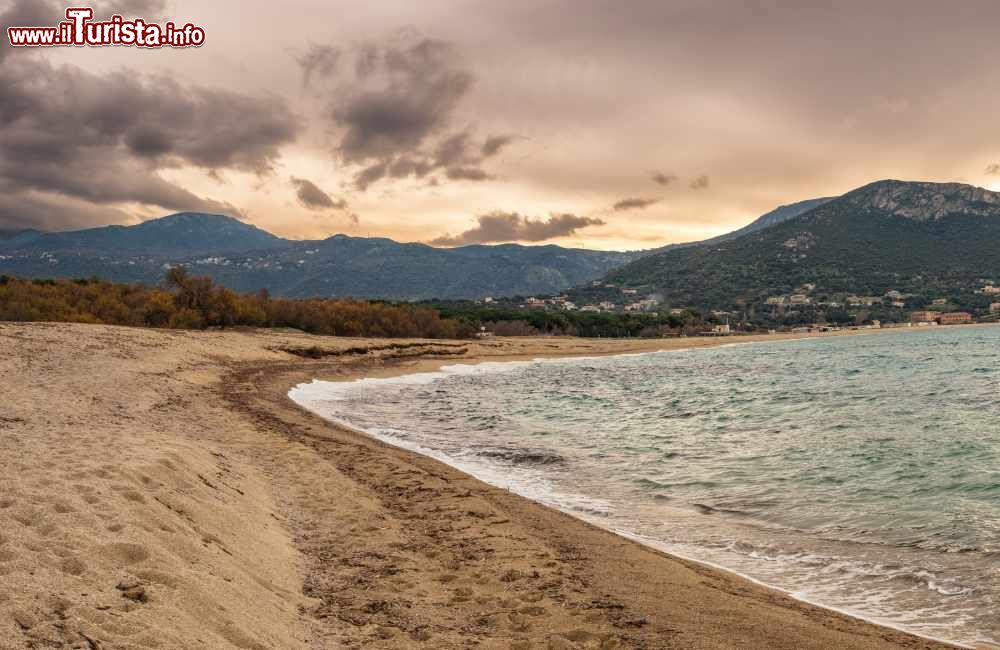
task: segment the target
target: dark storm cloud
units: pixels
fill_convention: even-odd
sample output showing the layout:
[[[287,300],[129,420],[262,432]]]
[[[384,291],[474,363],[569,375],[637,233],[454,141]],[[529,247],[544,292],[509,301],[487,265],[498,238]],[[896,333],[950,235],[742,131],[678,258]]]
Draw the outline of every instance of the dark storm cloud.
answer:
[[[88,227],[118,223],[124,223],[130,220],[130,215],[115,208],[69,197],[21,191],[7,183],[0,181],[0,229],[17,230],[31,228],[42,230],[60,230],[68,228]]]
[[[450,167],[445,171],[446,175],[449,180],[458,180],[481,181],[490,180],[495,178],[481,168],[473,167]]]
[[[691,181],[689,185],[693,189],[698,190],[707,189],[710,184],[710,178],[706,175],[700,175]]]
[[[666,186],[671,184],[678,180],[678,177],[676,175],[659,172],[654,172],[651,177],[654,182],[660,185]]]
[[[355,185],[359,190],[364,191],[372,184],[385,177],[387,174],[389,163],[385,162],[378,162],[363,169],[356,174],[354,181]]]
[[[327,78],[333,75],[337,70],[342,54],[340,49],[332,46],[312,44],[304,54],[296,59],[303,72],[303,84],[308,86],[316,77]]]
[[[342,210],[348,207],[346,200],[342,199],[335,200],[311,181],[307,179],[293,176],[290,179],[291,186],[295,189],[297,197],[304,207],[315,210],[324,209],[335,209]]]
[[[456,106],[472,85],[473,75],[460,67],[458,57],[449,45],[438,41],[425,39],[409,46],[388,46],[378,52],[375,65],[358,79],[352,92],[345,92],[333,99],[332,115],[345,130],[339,146],[340,153],[346,162],[363,162],[411,152],[423,145],[430,136],[441,132],[447,125]]]
[[[354,62],[350,74],[332,74],[337,65],[324,66],[334,50],[315,46],[299,61],[306,82],[328,94],[328,113],[338,130],[337,155],[345,165],[357,167],[354,185],[362,191],[383,178],[422,178],[441,169],[450,180],[484,180],[493,177],[480,166],[485,159],[496,154],[511,141],[509,136],[492,136],[479,144],[469,129],[457,131],[450,129],[457,108],[476,80],[457,51],[449,43],[427,38],[415,39],[403,37],[386,44],[366,44],[356,47],[349,53]],[[319,79],[318,69],[330,72],[331,79]]]
[[[390,177],[397,178],[404,178],[412,176],[418,178],[422,178],[435,169],[435,165],[431,160],[402,156],[394,160],[389,167],[387,172]]]
[[[660,198],[645,198],[635,197],[633,198],[628,198],[617,201],[613,206],[613,210],[618,212],[636,209],[643,209],[659,202]]]
[[[38,210],[46,206],[56,210],[60,197],[71,199],[57,218],[67,225],[85,225],[92,212],[80,210],[79,200],[95,205],[137,203],[169,209],[239,213],[232,205],[199,197],[160,176],[157,170],[194,165],[209,171],[234,170],[263,174],[270,170],[282,146],[293,139],[299,125],[283,102],[268,98],[256,98],[220,90],[183,86],[168,77],[146,77],[124,71],[99,76],[72,66],[57,67],[38,57],[12,56],[0,66],[0,182]]]
[[[431,244],[442,246],[456,246],[470,244],[519,241],[536,242],[574,234],[579,229],[595,225],[604,225],[603,221],[596,218],[582,217],[568,213],[551,215],[548,220],[525,217],[515,212],[497,211],[477,216],[477,226],[454,236],[443,236],[433,240]]]
[[[435,166],[444,167],[471,162],[473,159],[470,155],[469,149],[470,143],[470,137],[468,131],[463,131],[447,137],[438,144],[434,153]]]
[[[220,90],[183,86],[168,77],[146,77],[125,71],[99,76],[71,66],[55,67],[43,60],[26,59],[6,64],[0,73],[3,89],[0,99],[0,114],[5,118],[0,127],[0,140],[6,150],[13,150],[29,161],[45,160],[56,153],[71,159],[90,147],[110,147],[163,166],[188,164],[210,169],[233,169],[258,173],[269,171],[282,145],[292,141],[299,125],[284,103],[272,98],[255,98]]]
[[[514,140],[514,137],[509,135],[499,135],[487,138],[482,145],[481,150],[483,157],[490,157],[497,154]]]

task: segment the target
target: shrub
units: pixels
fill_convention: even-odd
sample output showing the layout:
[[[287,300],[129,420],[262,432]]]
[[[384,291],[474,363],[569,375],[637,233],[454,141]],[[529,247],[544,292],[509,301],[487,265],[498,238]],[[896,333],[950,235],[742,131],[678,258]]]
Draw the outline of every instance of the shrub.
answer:
[[[111,283],[98,280],[24,280],[9,276],[0,276],[0,321],[60,321],[193,329],[241,326],[270,327],[290,327],[317,334],[348,336],[446,338],[463,338],[472,336],[474,328],[468,323],[442,318],[436,310],[426,307],[346,299],[302,299],[272,298],[265,290],[254,294],[240,294],[214,283],[210,278],[190,276],[181,267],[168,270],[162,288]]]

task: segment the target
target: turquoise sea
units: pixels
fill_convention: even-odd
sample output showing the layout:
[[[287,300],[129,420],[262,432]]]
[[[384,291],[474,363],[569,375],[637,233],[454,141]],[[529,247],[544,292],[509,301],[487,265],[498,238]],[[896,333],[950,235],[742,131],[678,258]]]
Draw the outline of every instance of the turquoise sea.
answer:
[[[667,551],[730,569],[790,592],[800,598],[922,634],[968,643],[1000,643],[1000,327],[921,329],[859,336],[727,345],[717,348],[595,358],[449,366],[438,372],[387,379],[303,384],[290,392],[292,398],[321,415],[405,447],[429,454],[482,478]]]

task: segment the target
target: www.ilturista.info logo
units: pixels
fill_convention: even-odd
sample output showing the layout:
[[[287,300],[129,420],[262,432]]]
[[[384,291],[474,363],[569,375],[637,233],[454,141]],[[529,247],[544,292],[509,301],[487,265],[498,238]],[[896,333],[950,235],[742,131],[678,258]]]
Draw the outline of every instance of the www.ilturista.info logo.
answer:
[[[65,13],[67,20],[53,27],[27,26],[7,26],[7,32],[10,45],[17,47],[91,46],[131,46],[148,48],[171,47],[199,47],[205,42],[205,33],[203,29],[190,23],[181,26],[169,21],[162,25],[140,19],[126,20],[120,15],[113,15],[110,20],[93,22],[93,9],[84,7],[69,7]]]

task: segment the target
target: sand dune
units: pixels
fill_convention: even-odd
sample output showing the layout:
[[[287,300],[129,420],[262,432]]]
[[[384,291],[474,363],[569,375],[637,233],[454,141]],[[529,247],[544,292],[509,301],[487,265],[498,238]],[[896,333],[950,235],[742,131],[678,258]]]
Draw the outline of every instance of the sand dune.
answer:
[[[604,353],[688,344],[715,345],[718,340],[611,342],[541,339],[439,343],[336,339],[277,332],[179,332],[62,324],[0,325],[0,648],[78,647],[83,648],[668,648],[847,648],[932,647],[936,644],[800,603],[725,573],[674,559],[477,481],[439,463],[327,425],[288,401],[289,386],[313,378],[402,372],[439,364],[441,359]]]

